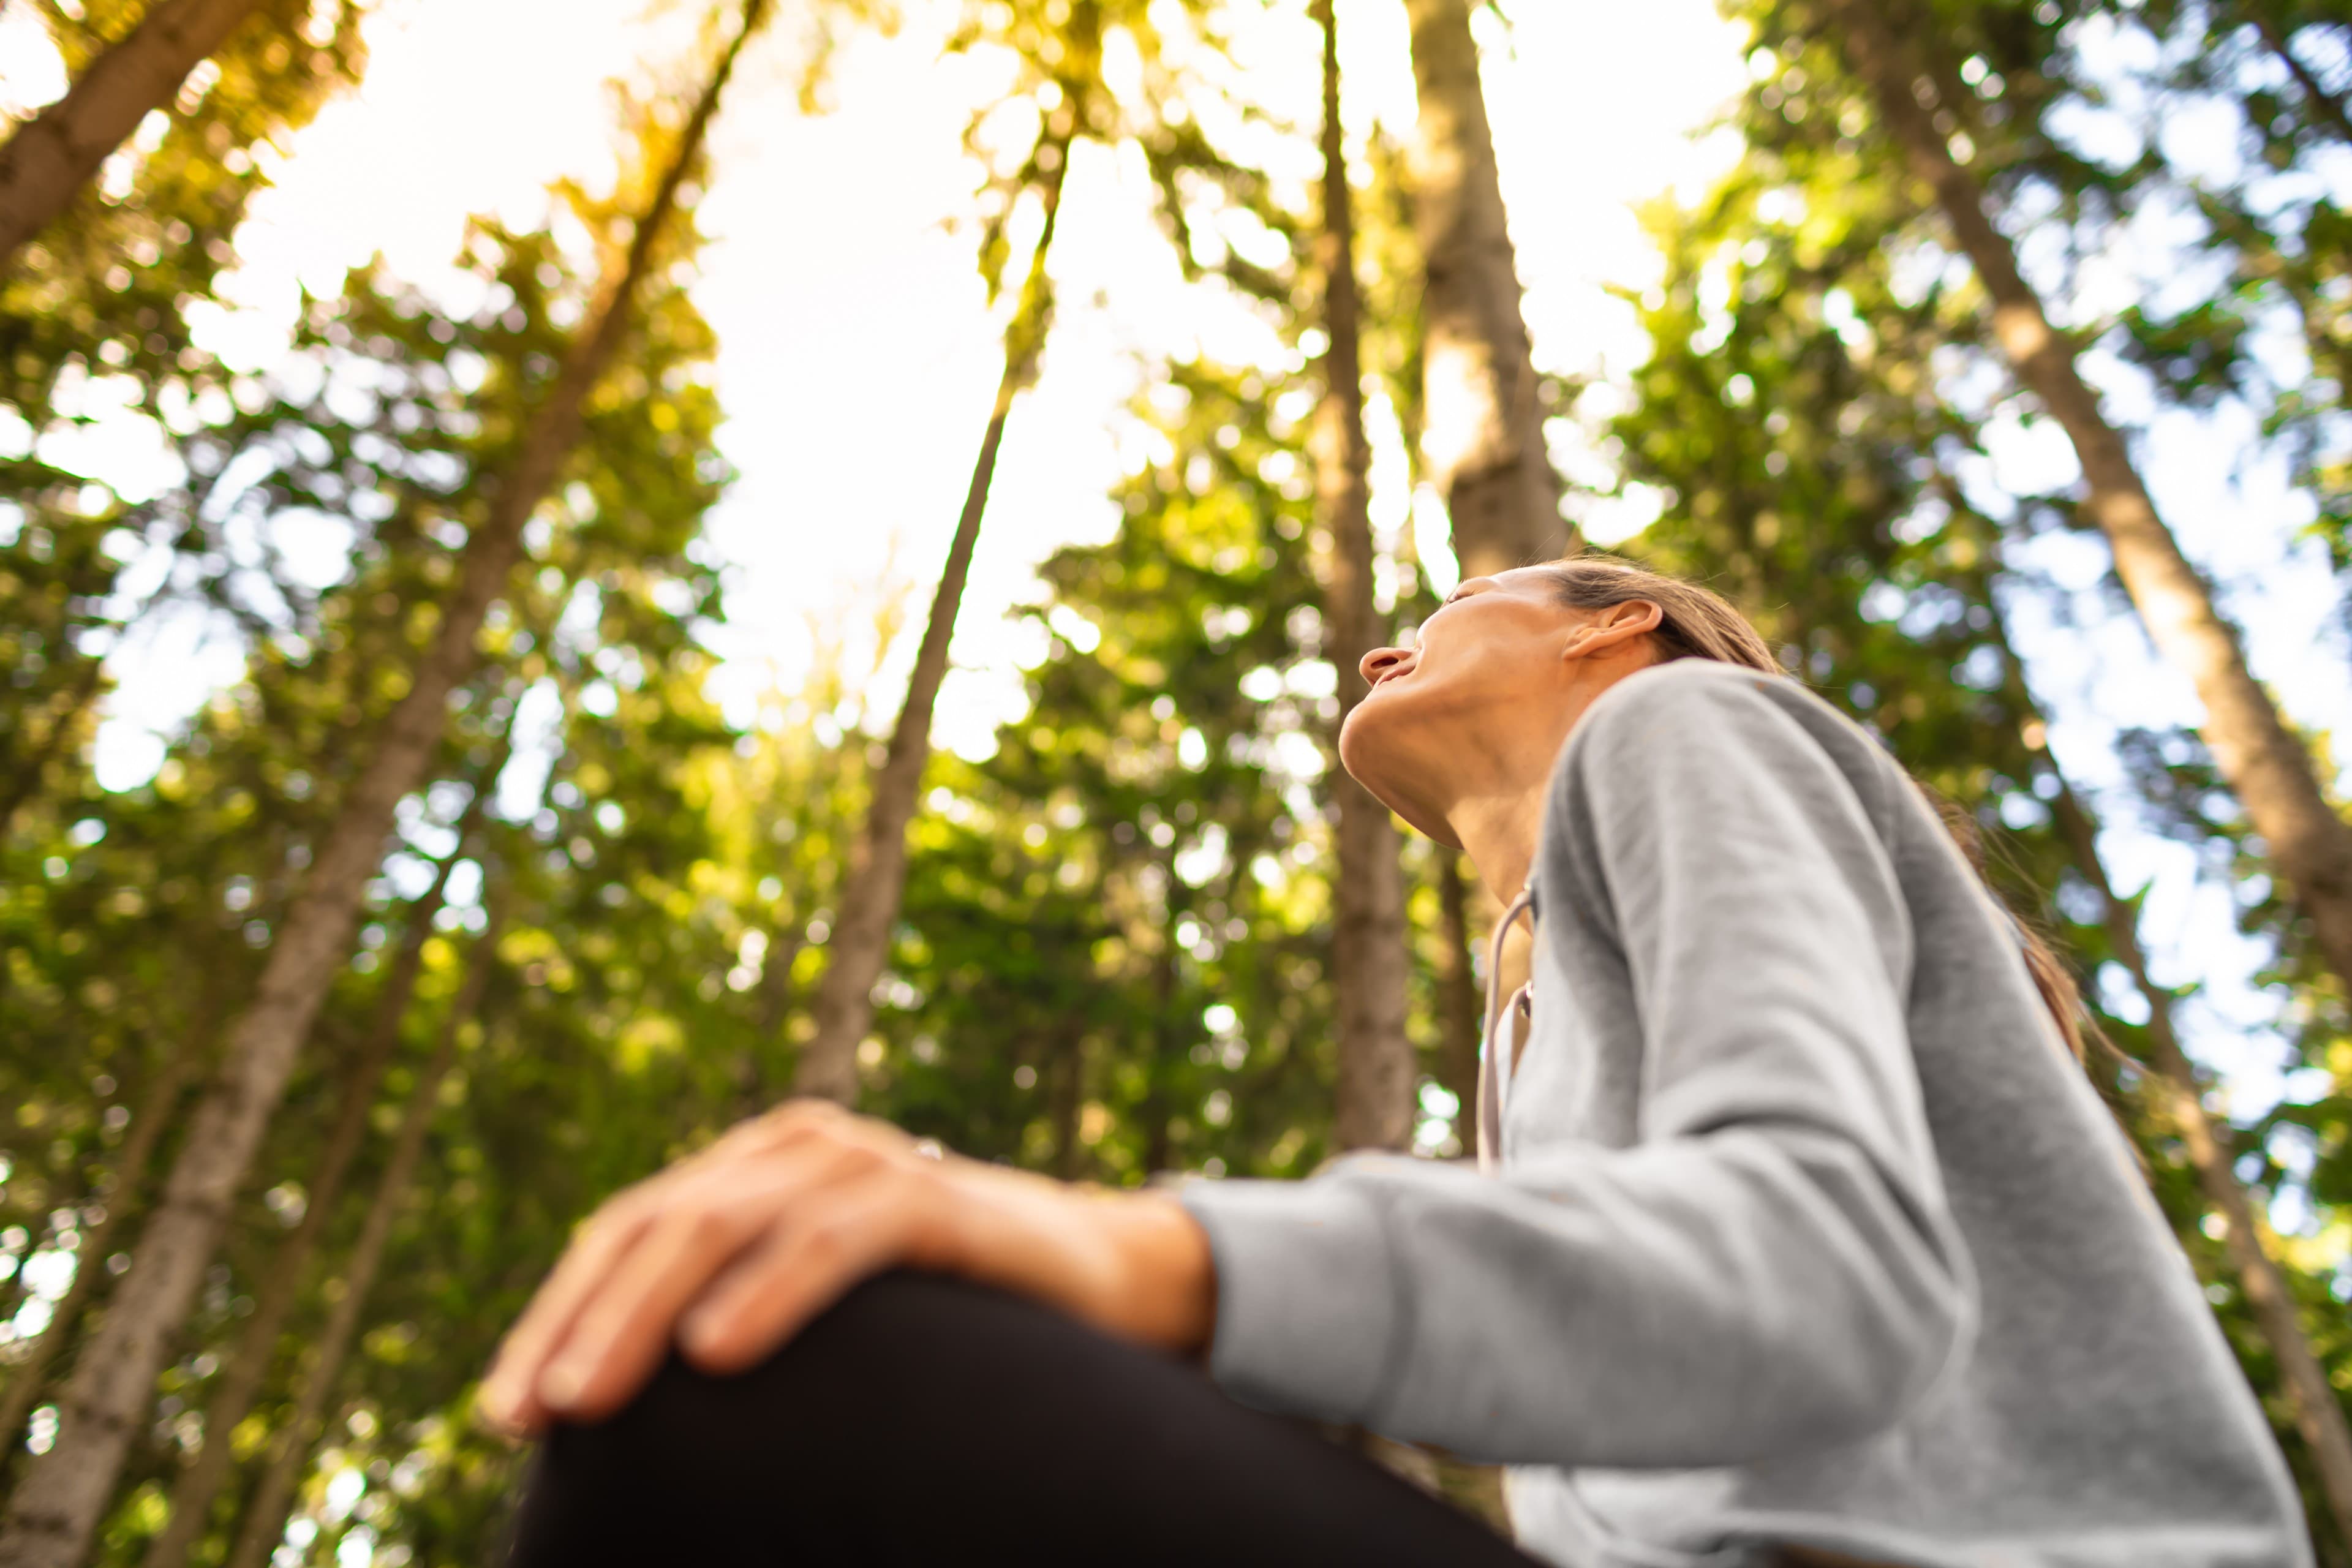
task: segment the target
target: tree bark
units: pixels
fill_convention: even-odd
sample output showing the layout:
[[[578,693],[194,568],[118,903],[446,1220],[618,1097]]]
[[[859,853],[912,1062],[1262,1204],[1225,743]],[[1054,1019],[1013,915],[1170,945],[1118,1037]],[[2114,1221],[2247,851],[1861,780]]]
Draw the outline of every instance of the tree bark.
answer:
[[[1080,1135],[1085,1093],[1085,1035],[1074,1026],[1054,1041],[1047,1063],[1049,1119],[1053,1131],[1051,1173],[1062,1181],[1076,1181],[1082,1172],[1085,1152]]]
[[[412,907],[403,943],[385,978],[366,1042],[351,1067],[336,1117],[308,1188],[304,1216],[274,1252],[268,1274],[255,1292],[255,1304],[204,1413],[203,1442],[173,1487],[167,1522],[143,1556],[143,1568],[182,1568],[208,1524],[214,1500],[232,1472],[231,1434],[249,1412],[275,1359],[280,1335],[299,1299],[310,1261],[329,1223],[349,1171],[366,1138],[376,1094],[401,1043],[401,1028],[422,969],[424,951],[454,868],[463,859],[508,753],[504,745],[482,773],[457,827],[457,847],[443,860],[429,889]]]
[[[17,251],[59,215],[149,112],[171,104],[192,69],[216,50],[257,7],[257,0],[162,0],[133,30],[93,62],[65,96],[20,127],[0,150],[0,273],[5,273]]]
[[[501,920],[494,907],[470,956],[467,973],[444,1022],[433,1055],[413,1086],[394,1144],[341,1276],[342,1293],[336,1298],[299,1392],[227,1560],[228,1568],[262,1568],[283,1533],[289,1505],[317,1438],[320,1418],[341,1374],[396,1219],[406,1198],[439,1104],[439,1089],[455,1059],[457,1039],[465,1022],[478,1015],[485,991],[495,969]]]
[[[2352,117],[2342,96],[2331,93],[2314,73],[2292,50],[2290,38],[2273,18],[2256,13],[2252,19],[2270,50],[2291,74],[2313,112],[2327,121],[2338,135],[2352,142]]]
[[[1340,117],[1336,22],[1331,0],[1317,0],[1311,9],[1322,34],[1322,231],[1318,243],[1324,287],[1325,387],[1314,433],[1318,520],[1324,537],[1326,655],[1337,668],[1342,721],[1363,695],[1359,661],[1387,638],[1374,599],[1368,475],[1370,454],[1364,426],[1360,342],[1361,302],[1353,266],[1353,215]],[[1336,765],[1329,778],[1338,810],[1338,867],[1333,941],[1339,1086],[1333,1135],[1340,1148],[1404,1149],[1411,1142],[1417,1063],[1405,1030],[1407,971],[1400,837],[1386,806]]]
[[[2044,759],[2057,785],[2053,814],[2077,870],[2100,898],[2102,921],[2114,958],[2127,970],[2148,1008],[2149,1079],[2176,1129],[2206,1201],[2225,1224],[2224,1247],[2259,1328],[2275,1358],[2296,1425],[2315,1457],[2329,1507],[2343,1539],[2352,1542],[2352,1427],[2305,1329],[2276,1256],[2277,1239],[2233,1169],[2225,1140],[2204,1108],[2198,1072],[2179,1043],[2169,994],[2152,979],[2131,905],[2116,892],[2098,849],[2098,825],[2051,754]],[[2029,724],[2045,724],[1998,613],[1991,626],[2009,671],[2007,681],[2011,706]]]
[[[282,922],[254,1004],[232,1031],[219,1079],[197,1110],[159,1209],[144,1230],[129,1282],[67,1391],[57,1444],[26,1473],[0,1527],[0,1568],[69,1568],[84,1557],[176,1328],[186,1312],[310,1026],[347,952],[367,883],[379,864],[398,802],[421,782],[445,728],[448,695],[478,665],[477,634],[521,553],[523,528],[581,439],[586,399],[613,359],[626,330],[631,308],[741,48],[763,19],[771,0],[745,0],[741,29],[720,56],[634,235],[623,266],[601,290],[583,333],[525,429],[514,464],[494,485],[487,514],[467,542],[457,586],[444,604],[433,642],[411,673],[410,689],[382,725],[370,765],[353,782],[299,897]]]
[[[1441,951],[1435,979],[1440,1035],[1440,1074],[1443,1087],[1457,1100],[1456,1131],[1469,1130],[1475,1118],[1479,1049],[1482,1031],[1481,1001],[1470,955],[1469,888],[1457,851],[1436,845]],[[1463,1139],[1465,1150],[1474,1140]]]
[[[1468,0],[1407,0],[1419,109],[1411,160],[1417,234],[1424,262],[1422,455],[1424,469],[1446,500],[1461,575],[1468,579],[1566,554],[1576,547],[1575,532],[1559,513],[1561,486],[1546,447],[1539,393],[1483,92]]]
[[[753,1041],[737,1057],[734,1120],[746,1120],[766,1110],[775,1094],[764,1049],[782,1033],[796,993],[790,973],[806,942],[801,927],[775,928],[764,955],[756,1004]]]
[[[1044,222],[1023,292],[1008,328],[1004,363],[999,387],[884,763],[875,776],[865,825],[849,854],[825,965],[811,1005],[814,1030],[795,1068],[793,1092],[853,1104],[858,1093],[856,1053],[873,1020],[871,992],[887,963],[890,932],[901,906],[908,859],[907,837],[929,752],[929,733],[939,691],[946,674],[950,645],[1010,412],[1017,396],[1034,378],[1053,310],[1046,265],[1058,218],[1071,137],[1063,133],[1048,142],[1059,153],[1043,184]]]
[[[1152,965],[1154,1001],[1150,1043],[1143,1097],[1136,1114],[1142,1126],[1142,1170],[1147,1177],[1176,1169],[1172,1123],[1174,1111],[1167,1083],[1177,1055],[1174,1001],[1180,977],[1178,950],[1174,941],[1172,910],[1164,921]],[[1168,855],[1159,860],[1163,886],[1173,889],[1177,884]]]
[[[2119,576],[2158,649],[2189,676],[2207,712],[2203,733],[2220,771],[2268,847],[2272,863],[2313,925],[2323,958],[2336,973],[2352,983],[2352,829],[2327,802],[2308,751],[2247,668],[2237,630],[2218,613],[2207,585],[2159,517],[2134,466],[2124,437],[2104,417],[2096,395],[2079,373],[2075,345],[2051,325],[2039,298],[2021,278],[2013,248],[1990,220],[1976,178],[1953,157],[1914,89],[1920,78],[1880,10],[1867,0],[1824,0],[1853,68],[1874,93],[1884,127],[1905,154],[1913,175],[1929,187],[1990,298],[1994,338],[2020,380],[2063,426],[2077,454],[2089,494],[2084,510],[2107,538]]]
[[[2095,822],[2063,779],[2053,808],[2080,872],[2101,897],[2104,922],[2114,955],[2131,974],[2149,1008],[2147,1034],[2153,1062],[2150,1077],[2175,1127],[2208,1204],[2225,1224],[2224,1245],[2248,1305],[2275,1359],[2297,1427],[2309,1447],[2340,1536],[2352,1542],[2352,1425],[2305,1331],[2285,1277],[2274,1258],[2278,1240],[2233,1171],[2228,1146],[2205,1110],[2195,1068],[2179,1044],[2171,1014],[2171,996],[2150,977],[2130,905],[2116,895],[2098,854]]]
[[[128,1210],[133,1206],[163,1133],[173,1122],[173,1111],[207,1052],[214,1018],[201,1022],[163,1063],[133,1120],[103,1194],[104,1217],[85,1229],[72,1283],[13,1374],[0,1407],[0,1473],[13,1458],[28,1417],[45,1388],[47,1368],[71,1336],[73,1325],[104,1282],[106,1250]]]
[[[763,957],[757,1028],[761,1037],[772,1036],[782,1029],[790,1013],[793,994],[792,971],[805,942],[802,927],[773,933]]]

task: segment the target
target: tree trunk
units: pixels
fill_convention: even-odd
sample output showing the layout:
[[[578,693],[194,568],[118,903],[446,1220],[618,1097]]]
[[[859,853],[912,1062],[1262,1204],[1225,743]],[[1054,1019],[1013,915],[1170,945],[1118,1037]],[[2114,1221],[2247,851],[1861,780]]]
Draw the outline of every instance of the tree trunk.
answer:
[[[792,971],[806,941],[801,927],[774,933],[764,954],[756,1031],[763,1037],[772,1036],[782,1028],[790,1013],[793,994]]]
[[[1049,1119],[1053,1131],[1051,1173],[1064,1182],[1077,1180],[1083,1169],[1085,1151],[1080,1138],[1085,1092],[1085,1035],[1074,1026],[1055,1041],[1047,1064]]]
[[[1481,1001],[1470,957],[1469,886],[1457,851],[1435,845],[1442,949],[1435,976],[1440,1032],[1440,1075],[1443,1087],[1456,1098],[1456,1131],[1470,1129],[1475,1116],[1482,1021]],[[1463,1139],[1465,1150],[1473,1140]]]
[[[72,1283],[11,1377],[5,1396],[0,1396],[0,1473],[5,1473],[29,1416],[45,1388],[47,1370],[71,1336],[74,1324],[104,1281],[106,1250],[126,1214],[134,1205],[163,1131],[173,1124],[173,1111],[207,1052],[214,1019],[207,1017],[199,1024],[164,1062],[133,1119],[104,1193],[104,1217],[85,1229]]]
[[[219,47],[256,7],[258,0],[161,0],[133,30],[93,62],[65,96],[22,126],[0,150],[0,274],[4,274],[18,250],[59,215],[150,111],[171,105],[191,70]]]
[[[747,1120],[767,1109],[774,1094],[766,1051],[779,1037],[791,1012],[795,991],[790,973],[806,942],[801,927],[776,930],[764,954],[756,1003],[753,1039],[737,1058],[734,1121]]]
[[[272,1366],[282,1331],[299,1299],[310,1259],[329,1223],[352,1165],[366,1138],[377,1092],[401,1043],[401,1030],[422,966],[424,951],[454,868],[463,859],[508,753],[504,745],[480,776],[457,830],[457,846],[439,866],[433,884],[411,909],[404,942],[386,975],[367,1040],[349,1069],[336,1119],[309,1185],[304,1217],[274,1252],[268,1275],[255,1292],[255,1303],[204,1413],[203,1442],[173,1487],[168,1521],[144,1554],[143,1568],[182,1568],[208,1524],[214,1500],[232,1471],[230,1435],[249,1412]]]
[[[2232,1169],[2229,1149],[2206,1111],[2195,1069],[2179,1044],[2171,1016],[2171,998],[2149,975],[2131,907],[2112,888],[2098,852],[2095,823],[2063,779],[2053,809],[2079,870],[2101,897],[2105,926],[2114,955],[2130,973],[2150,1010],[2147,1033],[2155,1070],[2150,1074],[2210,1206],[2225,1223],[2224,1245],[2249,1307],[2277,1363],[2297,1427],[2311,1450],[2338,1533],[2352,1542],[2352,1424],[2305,1332],[2288,1283],[2274,1258],[2278,1240]]]
[[[1174,1003],[1180,974],[1172,917],[1164,923],[1152,969],[1154,997],[1151,1039],[1142,1100],[1137,1110],[1142,1128],[1142,1170],[1147,1177],[1176,1169],[1172,1123],[1174,1113],[1167,1081],[1176,1056]],[[1172,889],[1177,884],[1167,857],[1160,859],[1163,886]]]
[[[929,732],[954,626],[1010,411],[1018,395],[1033,380],[1053,310],[1046,263],[1057,223],[1071,141],[1066,133],[1048,142],[1058,153],[1045,181],[1043,226],[1022,295],[1007,331],[1005,359],[999,387],[884,763],[874,777],[866,822],[849,854],[825,965],[811,1008],[814,1028],[795,1068],[793,1092],[853,1104],[858,1092],[856,1053],[873,1019],[871,992],[887,963],[890,932],[900,909],[908,858],[907,837],[929,751]]]
[[[2256,14],[2252,18],[2267,47],[2294,78],[2314,118],[2326,119],[2339,136],[2352,142],[2352,118],[2342,97],[2329,91],[2314,72],[2292,51],[2289,37],[2272,17]]]
[[[1335,765],[1329,779],[1338,807],[1338,870],[1333,941],[1339,1079],[1334,1135],[1340,1148],[1401,1149],[1410,1144],[1417,1066],[1405,1029],[1407,970],[1400,838],[1388,808]],[[1357,667],[1363,656],[1387,639],[1375,603],[1360,344],[1361,301],[1353,268],[1353,217],[1340,118],[1336,23],[1331,0],[1317,0],[1311,9],[1322,33],[1322,231],[1318,243],[1324,280],[1325,386],[1314,436],[1318,522],[1324,537],[1326,655],[1338,669],[1342,722],[1364,692]]]
[[[341,1276],[342,1293],[336,1298],[299,1392],[227,1560],[229,1568],[262,1568],[283,1533],[289,1504],[317,1438],[320,1417],[339,1381],[391,1234],[420,1162],[425,1138],[439,1109],[439,1089],[455,1059],[457,1039],[465,1023],[478,1014],[486,988],[495,970],[501,920],[494,907],[470,956],[467,973],[444,1022],[433,1055],[413,1086],[394,1144]]]
[[[1953,158],[1914,89],[1920,80],[1881,11],[1867,0],[1826,0],[1853,68],[1873,91],[1885,130],[1903,151],[1914,175],[1930,188],[1990,297],[1994,337],[2018,376],[2065,430],[2077,454],[2089,494],[2084,510],[2108,539],[2118,574],[2158,650],[2189,675],[2207,712],[2203,733],[2221,774],[2268,846],[2272,863],[2315,928],[2323,958],[2336,973],[2352,983],[2352,830],[2326,801],[2308,751],[2247,668],[2236,629],[2216,611],[2208,586],[2158,515],[2121,435],[2105,418],[2077,365],[2074,344],[2054,329],[2018,268],[2013,248],[1990,221],[1976,179]]]
[[[1428,476],[1446,500],[1462,577],[1476,577],[1567,554],[1577,542],[1559,509],[1561,487],[1546,448],[1540,397],[1482,89],[1468,0],[1407,0],[1419,109],[1411,158],[1416,228],[1424,265],[1422,458]]]
[[[232,1032],[219,1080],[197,1110],[160,1208],[144,1230],[130,1279],[67,1392],[57,1445],[28,1471],[0,1526],[0,1568],[68,1568],[82,1558],[114,1484],[176,1327],[185,1315],[307,1033],[348,948],[367,883],[380,863],[397,803],[421,782],[445,729],[448,694],[477,667],[476,636],[521,553],[522,528],[558,478],[583,431],[585,401],[619,348],[635,295],[741,48],[766,13],[770,0],[745,0],[741,30],[720,56],[634,236],[622,269],[603,288],[585,331],[524,431],[513,466],[496,482],[486,518],[467,541],[458,584],[445,602],[432,645],[412,671],[410,689],[382,725],[369,766],[353,782],[300,895],[281,925],[254,1004]]]
[[[2296,1424],[2314,1456],[2340,1536],[2352,1542],[2352,1427],[2300,1321],[2291,1291],[2275,1258],[2278,1241],[2232,1168],[2228,1147],[2204,1108],[2196,1069],[2179,1043],[2172,1015],[2172,997],[2150,974],[2131,905],[2116,892],[2098,849],[2096,821],[2051,755],[2045,759],[2058,787],[2053,812],[2076,868],[2100,898],[2102,921],[2114,958],[2130,973],[2150,1012],[2147,1027],[2152,1085],[2177,1130],[2206,1201],[2225,1224],[2224,1246],[2260,1331],[2272,1349]],[[2013,709],[2030,723],[2044,723],[2002,619],[1996,614],[1992,628],[2007,664],[2009,694]]]

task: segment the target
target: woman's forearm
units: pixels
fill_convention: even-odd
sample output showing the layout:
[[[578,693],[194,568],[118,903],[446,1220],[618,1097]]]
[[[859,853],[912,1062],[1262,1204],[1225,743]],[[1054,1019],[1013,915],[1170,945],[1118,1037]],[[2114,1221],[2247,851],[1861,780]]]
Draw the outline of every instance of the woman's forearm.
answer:
[[[1120,1337],[1182,1354],[1205,1350],[1213,1331],[1217,1286],[1209,1245],[1201,1226],[1172,1195],[1077,1187],[1007,1168],[958,1160],[944,1173],[967,1200],[947,1205],[940,1268],[1045,1302]]]

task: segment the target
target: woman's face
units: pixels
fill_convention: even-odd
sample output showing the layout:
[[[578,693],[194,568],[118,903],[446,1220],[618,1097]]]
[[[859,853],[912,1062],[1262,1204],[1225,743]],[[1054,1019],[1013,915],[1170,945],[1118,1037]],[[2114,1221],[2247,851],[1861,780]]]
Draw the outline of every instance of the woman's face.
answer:
[[[1451,803],[1491,779],[1521,777],[1530,765],[1544,773],[1584,703],[1578,695],[1602,664],[1650,661],[1645,631],[1657,625],[1657,608],[1644,602],[1594,612],[1564,605],[1549,573],[1528,567],[1467,581],[1421,626],[1413,647],[1377,649],[1359,666],[1370,689],[1349,714],[1339,739],[1340,758],[1349,773],[1424,834],[1452,843],[1444,815]]]
[[[1362,660],[1359,670],[1371,689],[1349,714],[1339,740],[1340,759],[1350,773],[1423,831],[1442,833],[1443,823],[1427,821],[1461,764],[1475,762],[1461,748],[1483,749],[1481,737],[1496,731],[1495,720],[1510,713],[1525,720],[1549,706],[1560,678],[1559,652],[1580,613],[1560,604],[1555,584],[1541,570],[1520,570],[1465,581],[1421,627],[1412,647],[1376,649]]]

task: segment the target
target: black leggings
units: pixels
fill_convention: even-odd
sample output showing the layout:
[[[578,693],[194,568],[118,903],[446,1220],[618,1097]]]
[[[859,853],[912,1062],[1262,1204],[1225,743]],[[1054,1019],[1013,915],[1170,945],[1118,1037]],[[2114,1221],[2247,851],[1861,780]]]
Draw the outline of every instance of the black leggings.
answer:
[[[519,1516],[513,1568],[686,1563],[713,1568],[772,1564],[1220,1564],[1443,1565],[1446,1568],[1528,1568],[1533,1561],[1472,1519],[1366,1459],[1295,1426],[1233,1404],[1195,1370],[1110,1339],[1037,1305],[949,1279],[900,1272],[865,1284],[767,1362],[739,1378],[709,1377],[673,1359],[633,1405],[603,1425],[556,1428],[541,1449]]]

